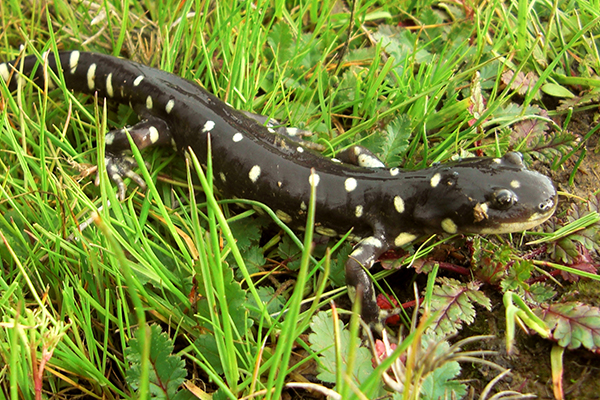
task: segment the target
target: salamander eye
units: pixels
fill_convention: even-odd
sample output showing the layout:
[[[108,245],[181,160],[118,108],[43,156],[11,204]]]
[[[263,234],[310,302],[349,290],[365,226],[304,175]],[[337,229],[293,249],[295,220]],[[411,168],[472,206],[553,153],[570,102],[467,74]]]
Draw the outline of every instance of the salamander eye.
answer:
[[[509,208],[518,201],[516,194],[511,191],[507,189],[498,189],[493,193],[493,197],[491,201],[494,208],[503,210]]]

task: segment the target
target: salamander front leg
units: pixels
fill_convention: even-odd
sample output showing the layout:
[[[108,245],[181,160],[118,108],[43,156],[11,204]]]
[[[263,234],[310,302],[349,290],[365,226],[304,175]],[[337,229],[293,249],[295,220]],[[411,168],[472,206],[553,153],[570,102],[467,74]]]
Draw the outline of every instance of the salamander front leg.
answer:
[[[105,160],[107,171],[110,178],[118,186],[118,195],[121,200],[125,199],[126,187],[123,180],[126,176],[134,181],[141,189],[145,189],[146,184],[142,178],[132,170],[138,165],[130,155],[131,150],[126,131],[131,136],[136,146],[140,149],[156,145],[164,145],[170,143],[172,136],[168,124],[162,120],[154,117],[150,117],[143,120],[131,127],[110,131],[105,136],[106,147]],[[100,181],[96,179],[96,185]]]
[[[383,325],[380,318],[380,309],[377,304],[374,287],[371,279],[366,270],[370,269],[379,256],[389,249],[389,245],[382,239],[377,236],[373,236],[364,239],[356,245],[349,257],[345,265],[346,281],[350,298],[353,303],[360,295],[361,305],[361,315],[364,321],[379,332],[383,331]]]

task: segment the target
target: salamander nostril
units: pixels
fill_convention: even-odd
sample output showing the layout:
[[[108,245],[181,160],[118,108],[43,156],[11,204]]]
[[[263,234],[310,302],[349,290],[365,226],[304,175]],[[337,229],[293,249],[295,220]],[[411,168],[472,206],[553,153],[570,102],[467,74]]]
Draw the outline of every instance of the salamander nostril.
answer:
[[[538,205],[540,211],[545,211],[549,210],[553,207],[554,203],[555,202],[551,199],[549,199],[544,202],[540,203],[539,206]]]

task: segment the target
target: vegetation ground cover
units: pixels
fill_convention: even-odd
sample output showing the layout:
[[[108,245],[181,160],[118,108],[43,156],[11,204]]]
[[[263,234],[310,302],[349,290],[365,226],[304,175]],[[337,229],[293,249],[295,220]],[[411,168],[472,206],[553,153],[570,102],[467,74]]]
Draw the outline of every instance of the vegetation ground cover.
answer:
[[[142,193],[130,182],[127,200],[119,203],[113,186],[102,173],[98,188],[89,172],[102,156],[103,135],[108,129],[136,122],[131,109],[69,92],[58,78],[56,90],[25,83],[13,94],[0,82],[0,254],[3,262],[0,277],[0,392],[6,399],[84,396],[99,398],[244,398],[261,397],[416,398],[492,398],[494,393],[513,391],[551,397],[592,398],[598,392],[600,321],[597,269],[599,233],[597,172],[600,5],[597,1],[453,1],[359,2],[309,1],[233,2],[109,1],[43,2],[9,0],[0,3],[0,61],[31,54],[77,49],[116,55],[167,70],[194,81],[237,108],[267,115],[315,133],[307,138],[329,156],[357,142],[373,151],[388,165],[412,169],[471,155],[499,156],[509,151],[521,151],[529,165],[553,177],[560,191],[561,206],[555,217],[534,233],[497,237],[424,237],[395,254],[387,254],[375,276],[385,301],[414,302],[399,321],[401,342],[396,349],[379,341],[375,347],[392,354],[378,365],[359,333],[359,321],[346,313],[343,265],[352,247],[348,241],[313,238],[310,219],[304,236],[290,231],[272,211],[255,202],[245,211],[213,191],[210,170],[165,149],[135,154],[149,189]],[[565,374],[564,379],[552,378],[551,372]],[[522,326],[535,336],[520,334]],[[477,335],[496,336],[486,342]]]

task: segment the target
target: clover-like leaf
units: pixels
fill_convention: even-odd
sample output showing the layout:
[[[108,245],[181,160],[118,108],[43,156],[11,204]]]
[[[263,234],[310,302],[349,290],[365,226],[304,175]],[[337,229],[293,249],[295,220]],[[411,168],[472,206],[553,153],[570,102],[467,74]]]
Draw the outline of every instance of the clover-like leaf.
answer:
[[[310,346],[312,350],[320,354],[319,358],[320,363],[318,379],[331,383],[336,383],[336,368],[338,368],[333,337],[334,339],[333,320],[326,312],[320,312],[312,318],[310,326],[313,332],[309,336]],[[371,361],[372,355],[366,348],[360,347],[355,353],[355,358],[353,361],[353,370],[349,371],[355,383],[360,384],[366,380],[373,371],[373,367]],[[350,332],[342,327],[342,323],[338,321],[339,325],[341,358],[343,365],[347,364],[350,351]]]

